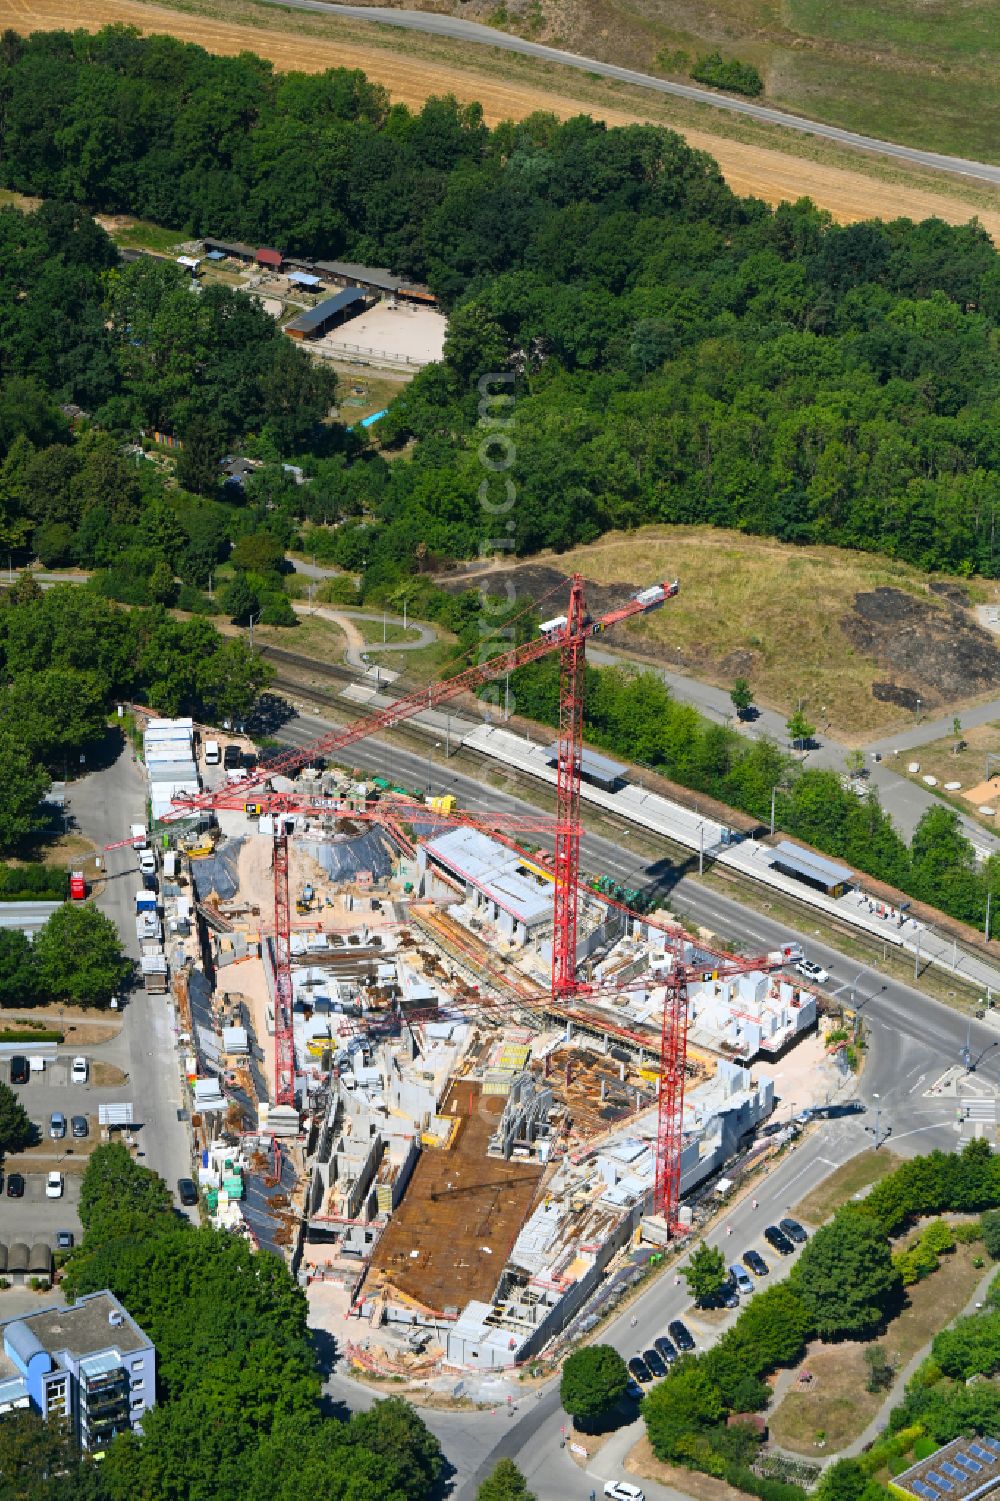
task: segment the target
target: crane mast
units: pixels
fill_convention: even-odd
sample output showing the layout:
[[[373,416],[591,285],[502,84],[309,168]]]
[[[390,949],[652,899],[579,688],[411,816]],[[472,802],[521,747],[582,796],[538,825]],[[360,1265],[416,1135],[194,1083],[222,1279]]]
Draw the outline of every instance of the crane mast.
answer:
[[[277,775],[291,775],[311,760],[338,752],[557,651],[560,657],[551,994],[556,1002],[571,1003],[576,994],[589,992],[576,978],[577,908],[579,888],[580,810],[583,732],[583,693],[587,640],[624,621],[660,608],[679,592],[679,581],[665,581],[638,592],[624,605],[595,619],[587,612],[583,576],[573,574],[566,614],[543,623],[537,637],[501,652],[451,678],[433,683],[310,743],[273,758],[240,783],[237,806],[253,805],[252,793]],[[291,972],[288,828],[284,812],[301,811],[299,798],[264,791],[258,811],[274,811],[273,835],[276,1104],[295,1107],[292,976]],[[686,1041],[686,980],[679,967],[668,985],[663,1020],[657,1154],[656,1206],[673,1224],[678,1200]],[[168,821],[194,812],[234,806],[233,789],[178,798]],[[315,812],[335,810],[316,807],[317,799],[308,800]],[[474,822],[458,815],[453,821]]]

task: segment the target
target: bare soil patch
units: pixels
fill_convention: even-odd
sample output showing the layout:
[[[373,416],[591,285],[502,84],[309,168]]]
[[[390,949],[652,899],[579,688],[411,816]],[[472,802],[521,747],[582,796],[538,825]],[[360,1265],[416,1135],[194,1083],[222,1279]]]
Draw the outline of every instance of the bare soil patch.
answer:
[[[944,599],[944,609],[928,610],[923,602],[897,588],[884,586],[856,594],[853,611],[840,621],[845,637],[853,646],[909,682],[907,686],[918,691],[926,708],[967,699],[994,687],[1000,674],[1000,652],[993,638],[952,595]]]
[[[67,1046],[96,1047],[113,1039],[121,1030],[122,1018],[111,1016],[106,1012],[94,1009],[68,1011],[62,1006],[50,1006],[23,1011],[15,1010],[0,1011],[0,1029],[36,1026],[63,1032]]]
[[[92,1061],[90,1067],[90,1080],[92,1085],[107,1088],[119,1087],[127,1083],[127,1075],[117,1066],[101,1061]]]
[[[0,0],[0,25],[25,33],[45,29],[96,29],[107,23],[125,23],[147,33],[167,33],[227,56],[248,50],[270,59],[280,70],[321,71],[331,67],[358,68],[390,90],[394,99],[418,108],[429,96],[453,93],[461,102],[480,101],[489,124],[545,111],[566,118],[588,112],[614,125],[636,122],[675,123],[693,148],[706,151],[716,159],[734,192],[758,196],[773,204],[807,195],[842,223],[879,215],[920,219],[937,216],[951,223],[965,223],[974,211],[994,238],[1000,238],[1000,210],[971,201],[902,180],[885,182],[862,171],[806,159],[811,143],[790,139],[787,152],[676,124],[677,107],[617,84],[611,86],[611,97],[631,100],[629,108],[612,108],[587,98],[594,85],[583,74],[576,78],[549,64],[528,68],[507,53],[499,61],[486,49],[453,45],[460,66],[426,55],[428,41],[412,35],[388,38],[383,30],[317,17],[288,17],[247,6],[230,6],[251,24],[240,24],[217,15],[178,11],[133,0],[90,0],[83,13],[78,0]],[[519,81],[522,74],[539,80],[536,84]]]

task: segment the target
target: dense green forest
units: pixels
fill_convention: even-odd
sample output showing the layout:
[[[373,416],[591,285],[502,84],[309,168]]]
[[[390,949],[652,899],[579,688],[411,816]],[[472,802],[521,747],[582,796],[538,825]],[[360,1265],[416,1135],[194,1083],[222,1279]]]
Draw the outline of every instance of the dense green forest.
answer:
[[[106,210],[137,212],[192,233],[230,235],[300,253],[349,256],[427,279],[453,315],[445,363],[420,373],[383,426],[384,442],[417,441],[405,463],[363,456],[326,481],[322,520],[356,519],[328,540],[333,557],[383,583],[440,558],[470,555],[498,533],[497,498],[514,495],[500,535],[522,552],[586,540],[613,526],[705,519],[791,540],[819,540],[884,551],[927,567],[997,573],[999,260],[983,229],[904,221],[837,227],[806,201],[774,210],[730,192],[714,163],[665,129],[538,117],[488,130],[477,107],[434,99],[414,115],[354,72],[282,76],[256,57],[220,58],[172,40],[109,27],[100,33],[5,35],[0,53],[0,176],[5,186]],[[306,437],[266,408],[303,369],[245,306],[239,349],[250,366],[275,362],[277,379],[257,381],[230,345],[206,381],[185,333],[163,381],[151,352],[165,320],[145,307],[169,269],[143,267],[130,306],[142,308],[142,337],[130,338],[122,315],[109,330],[127,386],[99,333],[79,352],[73,308],[91,309],[85,287],[71,304],[65,360],[55,335],[20,342],[15,366],[77,400],[84,393],[112,426],[159,407],[181,426],[210,412],[231,435],[269,424],[282,441]],[[512,373],[514,466],[500,477],[484,469],[477,378],[488,371]],[[29,279],[37,257],[2,258],[8,289]],[[126,306],[112,271],[111,308]],[[211,290],[233,320],[233,300]]]
[[[271,671],[242,639],[223,638],[208,620],[175,620],[162,606],[126,611],[88,590],[64,584],[43,593],[29,575],[0,599],[0,851],[15,848],[46,824],[40,801],[53,778],[63,778],[82,747],[100,743],[107,732],[108,714],[118,700],[138,699],[168,714],[194,711],[216,719],[247,716]]]
[[[157,1405],[144,1419],[144,1437],[119,1437],[99,1466],[78,1458],[71,1441],[32,1414],[16,1414],[0,1423],[0,1501],[209,1501],[299,1501],[302,1496],[346,1501],[429,1501],[441,1469],[440,1446],[408,1403],[390,1398],[344,1422],[322,1416],[320,1366],[306,1326],[306,1297],[277,1256],[255,1252],[243,1238],[194,1226],[173,1210],[170,1188],[155,1173],[135,1164],[123,1145],[99,1145],[89,1160],[79,1200],[84,1238],[69,1262],[63,1286],[69,1297],[110,1287],[153,1340],[157,1350]]]

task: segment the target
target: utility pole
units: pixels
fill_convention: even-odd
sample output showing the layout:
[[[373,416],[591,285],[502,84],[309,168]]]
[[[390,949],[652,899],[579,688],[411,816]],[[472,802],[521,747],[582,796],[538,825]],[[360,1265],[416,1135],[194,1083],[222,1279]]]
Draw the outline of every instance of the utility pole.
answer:
[[[450,712],[446,712],[446,761],[450,760],[451,751],[450,748]]]
[[[403,627],[405,632],[407,628],[407,617],[408,599],[404,596],[403,607]]]
[[[383,645],[386,644],[387,638],[387,612],[384,607],[383,614]]]
[[[773,837],[775,830],[775,801],[777,786],[772,787],[771,797],[770,818],[770,833]]]
[[[918,981],[919,977],[920,943],[921,930],[918,926],[916,937],[915,965],[914,970],[914,979]]]
[[[253,656],[254,651],[253,630],[255,621],[260,619],[261,612],[258,613],[256,617],[251,613],[249,623],[249,647],[251,656]]]
[[[699,845],[699,876],[703,875],[704,849],[704,822],[702,822],[699,827],[700,840]]]
[[[985,939],[988,944],[990,937],[991,905],[991,891],[988,889],[987,896],[985,926]]]

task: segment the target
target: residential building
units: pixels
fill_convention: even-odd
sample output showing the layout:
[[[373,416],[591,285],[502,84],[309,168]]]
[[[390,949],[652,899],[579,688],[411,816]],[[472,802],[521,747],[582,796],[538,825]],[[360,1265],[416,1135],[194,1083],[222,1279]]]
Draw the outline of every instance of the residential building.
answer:
[[[47,1421],[53,1417],[66,1419],[82,1451],[101,1452],[119,1432],[142,1431],[142,1415],[155,1404],[156,1352],[152,1343],[110,1290],[86,1295],[69,1307],[50,1307],[0,1325],[0,1416],[19,1410],[34,1410]]]

